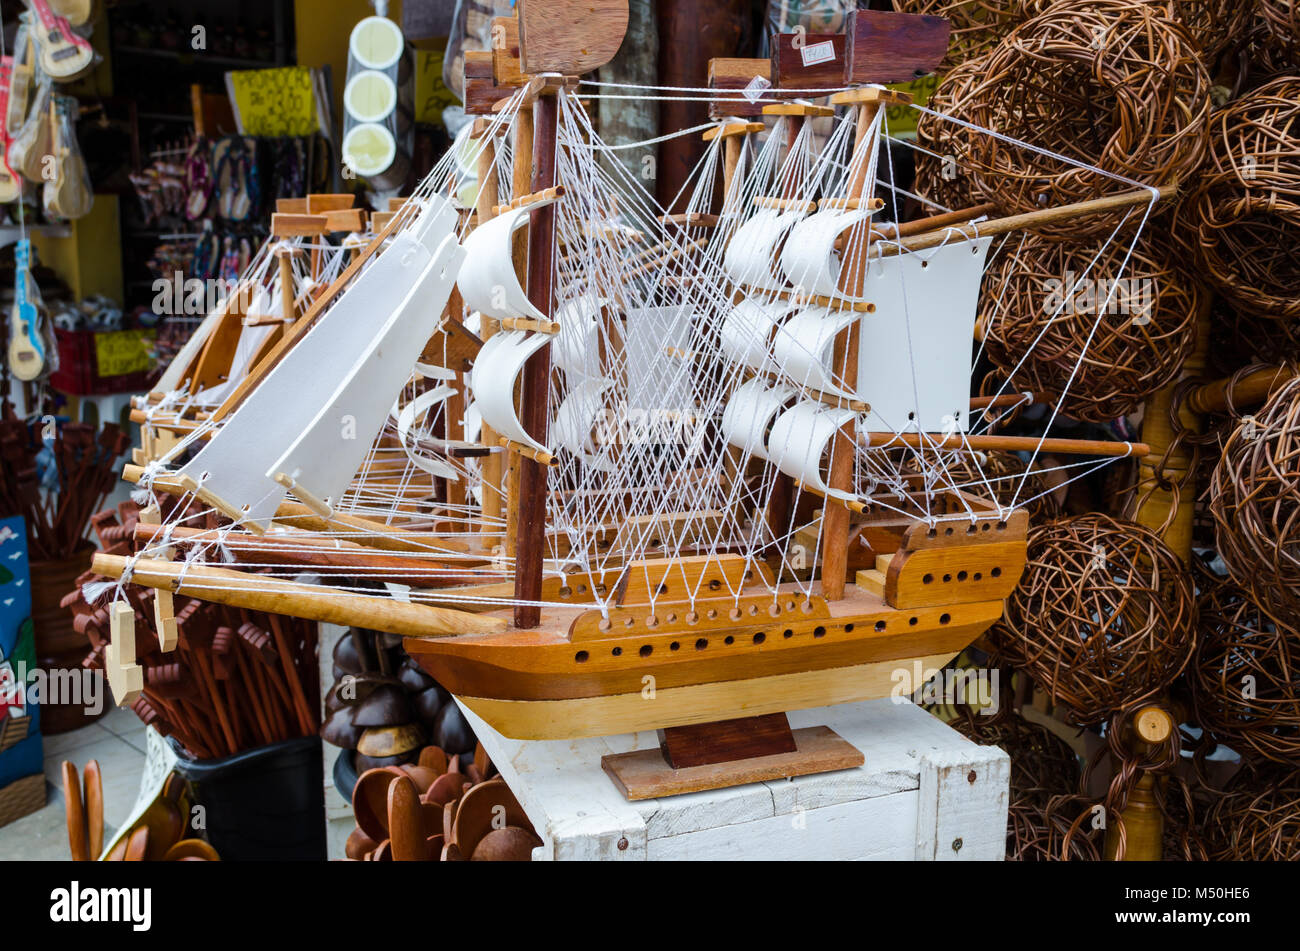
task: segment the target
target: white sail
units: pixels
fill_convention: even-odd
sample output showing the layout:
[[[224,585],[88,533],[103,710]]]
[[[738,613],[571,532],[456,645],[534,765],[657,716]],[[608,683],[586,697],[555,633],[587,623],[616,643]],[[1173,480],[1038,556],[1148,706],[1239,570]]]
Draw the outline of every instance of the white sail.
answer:
[[[556,319],[560,326],[560,330],[554,341],[552,356],[554,364],[569,374],[581,377],[599,377],[601,373],[599,336],[600,332],[599,316],[606,302],[589,294],[583,294],[562,304],[557,310]]]
[[[860,340],[858,394],[871,408],[867,426],[871,431],[898,432],[906,431],[943,432],[951,428],[967,431],[974,327],[985,260],[992,238],[979,238],[921,252],[884,256],[871,260],[866,281],[866,297],[877,305],[874,314],[863,315]]]
[[[848,501],[854,500],[854,495],[827,486],[824,461],[832,439],[841,427],[857,420],[856,414],[852,410],[831,408],[815,402],[806,400],[798,403],[778,417],[772,427],[768,442],[770,458],[781,471],[799,481],[801,485],[819,494]]]
[[[736,363],[760,370],[768,367],[772,358],[770,346],[773,334],[781,320],[789,314],[792,305],[784,301],[764,302],[746,298],[724,317],[720,332],[720,344],[724,353]]]
[[[555,199],[545,199],[525,206],[507,211],[479,225],[465,240],[466,260],[457,281],[467,307],[497,319],[515,318],[550,319],[529,301],[516,273],[512,253],[514,233],[527,225],[531,210],[553,203]]]
[[[811,215],[794,225],[784,243],[780,259],[781,270],[791,284],[813,294],[831,297],[840,296],[838,285],[841,267],[841,257],[834,245],[841,235],[872,215],[869,210],[862,209],[845,211],[834,209],[826,209]]]
[[[724,257],[724,268],[733,281],[739,284],[769,290],[782,290],[788,287],[784,277],[774,270],[779,245],[793,226],[807,216],[804,210],[781,211],[771,208],[763,208],[736,230],[727,247]]]
[[[593,427],[604,409],[603,395],[615,385],[613,380],[605,378],[586,378],[574,385],[559,406],[556,413],[553,437],[556,445],[565,449],[577,457],[585,464],[602,471],[611,471],[614,463],[606,457],[601,456],[592,436]]]
[[[435,331],[466,253],[451,234],[447,235],[383,328],[358,355],[355,364],[280,459],[268,471],[269,478],[283,472],[317,498],[338,501],[348,487],[388,416],[393,403],[410,376],[422,348]]]
[[[485,343],[476,356],[470,378],[476,406],[483,420],[496,431],[514,442],[548,453],[549,448],[529,435],[519,418],[515,398],[516,384],[529,358],[552,340],[549,335],[518,331],[496,333]]]
[[[788,319],[778,330],[773,343],[773,352],[777,365],[793,381],[802,386],[836,396],[854,398],[858,395],[839,386],[833,369],[835,337],[863,315],[851,310],[833,310],[822,307],[810,307]]]
[[[419,395],[396,411],[398,440],[412,465],[433,476],[459,482],[459,474],[453,467],[436,457],[431,457],[419,452],[411,432],[416,420],[425,416],[431,409],[443,403],[458,392],[454,387],[445,384]],[[443,441],[426,439],[425,442],[438,443]]]
[[[724,410],[721,422],[722,431],[730,444],[750,455],[762,459],[770,459],[767,436],[773,422],[785,409],[796,396],[796,390],[787,386],[770,386],[761,378],[754,378],[740,385],[731,395]]]
[[[255,512],[263,523],[283,499],[287,491],[269,475],[286,448],[304,431],[328,393],[348,374],[357,357],[380,332],[432,258],[433,251],[452,231],[457,215],[447,200],[434,196],[418,221],[423,227],[396,235],[387,249],[348,286],[294,347],[277,363],[200,450],[180,471],[235,508]]]

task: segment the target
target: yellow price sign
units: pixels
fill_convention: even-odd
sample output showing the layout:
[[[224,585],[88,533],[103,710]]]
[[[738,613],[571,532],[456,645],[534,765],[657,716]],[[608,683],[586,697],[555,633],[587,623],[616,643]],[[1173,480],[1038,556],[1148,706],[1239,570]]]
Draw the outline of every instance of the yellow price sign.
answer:
[[[889,105],[886,110],[886,118],[889,134],[897,138],[912,138],[916,135],[919,112],[910,105]],[[909,93],[915,105],[926,106],[939,81],[937,74],[929,74],[905,83],[891,84],[889,88]]]
[[[118,376],[151,369],[153,365],[151,350],[156,331],[143,329],[94,334],[97,372],[99,377]]]

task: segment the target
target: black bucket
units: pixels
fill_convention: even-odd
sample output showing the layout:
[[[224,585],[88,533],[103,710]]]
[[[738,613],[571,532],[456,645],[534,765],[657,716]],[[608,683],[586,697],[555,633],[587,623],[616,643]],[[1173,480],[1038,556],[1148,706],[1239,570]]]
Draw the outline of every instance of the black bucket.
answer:
[[[194,801],[205,809],[206,836],[224,861],[257,861],[278,860],[323,861],[327,858],[324,809],[321,739],[313,735],[253,749],[215,760],[195,760],[169,739],[179,759],[175,771],[188,782]]]

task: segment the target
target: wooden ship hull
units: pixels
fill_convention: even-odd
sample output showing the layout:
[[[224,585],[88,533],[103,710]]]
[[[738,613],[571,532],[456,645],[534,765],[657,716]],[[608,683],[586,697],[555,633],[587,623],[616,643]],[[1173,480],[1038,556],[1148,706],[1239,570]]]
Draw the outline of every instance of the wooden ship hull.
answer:
[[[626,572],[632,582],[609,614],[558,604],[544,608],[540,627],[443,638],[406,638],[406,650],[437,680],[500,733],[514,739],[558,739],[681,726],[910,693],[922,685],[914,676],[918,664],[926,677],[944,666],[1002,616],[1003,600],[1017,584],[1025,563],[1025,514],[1018,511],[1004,522],[994,513],[973,520],[964,515],[939,522],[932,536],[927,524],[895,519],[866,520],[857,525],[849,544],[869,552],[878,567],[859,570],[839,601],[806,595],[796,584],[742,587],[739,599],[730,593],[745,582],[743,560],[726,554],[674,563],[639,563]],[[713,589],[726,596],[673,602],[671,579],[697,590]],[[647,577],[662,594],[653,604],[649,603]]]

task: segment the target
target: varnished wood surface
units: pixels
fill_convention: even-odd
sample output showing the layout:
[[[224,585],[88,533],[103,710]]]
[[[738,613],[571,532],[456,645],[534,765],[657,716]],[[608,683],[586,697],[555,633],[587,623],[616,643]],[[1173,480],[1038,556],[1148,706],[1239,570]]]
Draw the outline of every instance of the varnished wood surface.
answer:
[[[637,693],[556,701],[512,701],[460,695],[459,700],[503,735],[514,739],[566,739],[664,728],[739,716],[759,715],[887,697],[896,689],[897,660],[865,665],[658,690],[652,701]],[[957,655],[955,651],[907,658],[909,666],[919,662],[926,669],[940,669]]]
[[[872,10],[850,11],[847,27],[843,81],[845,85],[904,82],[935,71],[947,52],[951,25],[945,17]]]
[[[627,799],[634,801],[771,780],[859,767],[866,761],[862,753],[828,727],[818,726],[792,731],[793,750],[752,758],[675,769],[666,763],[658,750],[650,749],[610,755],[602,758],[601,765]]]
[[[708,723],[668,728],[659,732],[661,752],[668,765],[675,770],[793,752],[797,749],[785,712],[753,717],[736,718]]]

